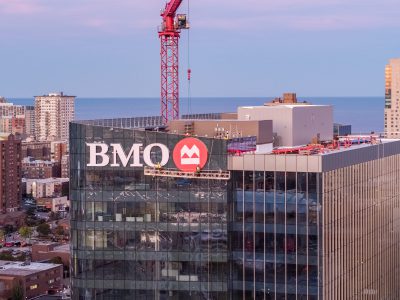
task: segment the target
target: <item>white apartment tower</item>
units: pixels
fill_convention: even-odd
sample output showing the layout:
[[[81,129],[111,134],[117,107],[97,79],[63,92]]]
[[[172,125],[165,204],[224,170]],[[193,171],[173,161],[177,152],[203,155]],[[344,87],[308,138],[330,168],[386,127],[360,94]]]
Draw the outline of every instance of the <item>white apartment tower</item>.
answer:
[[[400,138],[400,58],[395,59],[391,59],[385,70],[385,78],[386,82],[385,91],[385,135],[389,138]]]
[[[58,140],[69,140],[69,122],[74,121],[75,107],[74,109],[75,96],[68,96],[62,93],[54,93],[42,96],[35,96],[35,123],[36,139],[40,141],[47,140],[53,141]]]

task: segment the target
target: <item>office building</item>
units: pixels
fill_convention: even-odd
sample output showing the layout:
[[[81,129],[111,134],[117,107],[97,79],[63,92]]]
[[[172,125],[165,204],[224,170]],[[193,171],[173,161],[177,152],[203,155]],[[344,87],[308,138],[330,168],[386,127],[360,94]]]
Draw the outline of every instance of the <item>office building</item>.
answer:
[[[4,135],[0,135],[0,213],[12,212],[18,210],[21,204],[21,141],[11,134]]]
[[[400,58],[395,59],[391,59],[386,67],[385,72],[385,104],[384,125],[385,135],[389,138],[400,138]]]
[[[23,297],[18,299],[31,299],[44,294],[47,294],[48,290],[54,287],[62,287],[61,281],[63,277],[63,267],[61,264],[39,263],[20,262],[4,261],[0,261],[0,299],[14,299],[12,294],[14,288],[19,288]]]
[[[333,140],[332,107],[297,103],[294,97],[286,97],[286,101],[276,101],[271,105],[239,108],[237,114],[212,116],[209,120],[197,120],[194,116],[171,122],[165,132],[148,128],[102,125],[102,120],[72,123],[70,143],[71,175],[71,241],[72,299],[264,299],[399,299],[400,241],[400,187],[400,141],[381,139],[375,135],[342,137]],[[301,127],[305,131],[299,135],[292,133]]]
[[[62,93],[55,93],[42,96],[35,96],[35,123],[36,139],[40,141],[55,141],[60,140],[64,141],[68,140],[69,132],[69,124],[74,118],[74,109],[75,96],[69,96],[65,95]]]

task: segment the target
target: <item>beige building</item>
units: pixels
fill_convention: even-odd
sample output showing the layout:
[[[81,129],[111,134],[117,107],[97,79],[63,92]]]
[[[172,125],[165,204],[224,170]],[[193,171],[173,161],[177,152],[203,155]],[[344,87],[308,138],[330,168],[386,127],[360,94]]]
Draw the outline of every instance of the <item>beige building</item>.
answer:
[[[400,138],[400,107],[399,109],[400,101],[400,58],[395,59],[391,59],[385,70],[385,82],[386,80],[385,89],[385,135],[389,138]]]
[[[44,140],[69,140],[69,123],[74,119],[74,115],[75,107],[74,109],[75,96],[69,96],[65,95],[61,92],[42,96],[35,96],[35,123],[36,139],[41,141]]]
[[[31,194],[35,198],[43,198],[47,197],[60,196],[63,190],[63,185],[67,185],[70,179],[66,178],[58,178],[36,179],[25,179],[25,177],[22,181],[25,185],[26,190],[26,194]]]

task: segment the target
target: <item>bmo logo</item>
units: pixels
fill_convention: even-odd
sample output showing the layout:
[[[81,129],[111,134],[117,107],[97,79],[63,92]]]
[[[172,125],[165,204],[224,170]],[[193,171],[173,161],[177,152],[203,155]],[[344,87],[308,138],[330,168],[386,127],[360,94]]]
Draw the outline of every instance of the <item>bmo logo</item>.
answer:
[[[201,141],[197,139],[193,138],[187,138],[182,140],[175,146],[173,154],[173,159],[177,168],[185,172],[195,172],[199,166],[200,170],[206,165],[208,158],[208,151],[206,145]]]
[[[142,167],[145,165],[149,167],[155,167],[159,166],[164,167],[169,162],[170,156],[170,151],[164,144],[156,143],[143,147],[143,144],[133,144],[128,153],[125,152],[121,144],[87,143],[89,150],[89,160],[88,167],[103,167],[107,166],[114,167]],[[186,138],[177,143],[173,152],[173,159],[177,168],[185,172],[195,172],[198,168],[202,168],[206,165],[208,158],[208,151],[206,145],[198,139],[192,138]],[[154,151],[158,151],[158,162],[154,158]]]

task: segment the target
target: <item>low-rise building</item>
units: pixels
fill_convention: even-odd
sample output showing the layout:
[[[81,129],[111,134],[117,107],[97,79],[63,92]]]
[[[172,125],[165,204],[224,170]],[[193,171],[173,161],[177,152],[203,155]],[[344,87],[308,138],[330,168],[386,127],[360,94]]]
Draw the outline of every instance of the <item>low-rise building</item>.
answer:
[[[43,261],[48,261],[58,257],[60,257],[64,265],[64,266],[68,267],[70,264],[70,244],[65,244],[61,245],[58,243],[39,243],[32,246],[32,260],[36,262]]]
[[[69,182],[69,178],[58,178],[36,179],[27,179],[23,178],[22,181],[25,185],[24,193],[30,194],[35,198],[42,198],[60,196],[66,195],[68,188]]]
[[[70,205],[70,203],[67,196],[62,196],[64,197],[57,197],[41,198],[37,198],[36,201],[38,206],[43,206],[55,213],[60,212],[65,212]]]
[[[4,214],[0,214],[0,228],[9,225],[13,226],[14,228],[18,228],[24,225],[25,223],[25,212],[21,211],[16,211],[14,212],[9,212]]]
[[[23,178],[32,179],[45,179],[49,178],[56,177],[56,173],[57,168],[54,162],[51,161],[35,160],[31,157],[25,157],[22,161],[22,176]]]
[[[37,160],[51,160],[51,143],[46,141],[36,141],[28,140],[22,142],[22,157],[31,157]]]
[[[23,294],[23,299],[30,299],[46,293],[48,290],[61,285],[61,281],[63,277],[63,267],[61,264],[39,263],[0,261],[0,299],[10,299],[14,287],[20,287]]]

